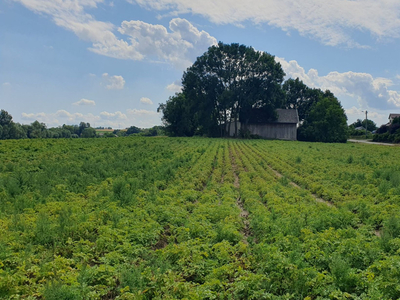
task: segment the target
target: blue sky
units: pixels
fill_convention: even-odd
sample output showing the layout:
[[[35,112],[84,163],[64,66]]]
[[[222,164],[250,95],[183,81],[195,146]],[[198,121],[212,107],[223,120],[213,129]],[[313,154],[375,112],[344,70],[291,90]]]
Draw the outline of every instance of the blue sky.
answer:
[[[179,89],[180,80],[185,69],[211,45],[218,41],[244,44],[274,55],[281,64],[288,77],[299,78],[310,87],[329,89],[338,97],[346,111],[350,123],[365,116],[362,111],[368,110],[370,118],[380,125],[387,122],[388,113],[400,113],[400,0],[337,0],[333,1],[319,0],[294,1],[290,0],[219,0],[43,0],[2,0],[0,4],[0,108],[9,111],[15,121],[26,124],[38,120],[45,123],[50,127],[64,124],[77,124],[81,121],[90,122],[92,126],[110,126],[114,128],[124,128],[129,126],[148,127],[161,124],[161,116],[156,111],[158,104],[164,102]]]

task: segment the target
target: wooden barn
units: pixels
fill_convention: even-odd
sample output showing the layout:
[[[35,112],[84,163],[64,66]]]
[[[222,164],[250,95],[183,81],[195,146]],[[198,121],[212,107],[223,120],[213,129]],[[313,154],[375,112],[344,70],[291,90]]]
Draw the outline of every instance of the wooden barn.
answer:
[[[246,126],[244,123],[238,122],[237,127],[238,127],[238,131],[243,130],[248,130],[252,134],[257,135],[263,138],[268,139],[291,140],[297,140],[297,127],[299,120],[297,109],[276,109],[277,115],[278,117],[276,121],[272,122],[261,122],[253,123],[249,122]],[[235,130],[233,124],[231,125],[229,135],[234,137]]]

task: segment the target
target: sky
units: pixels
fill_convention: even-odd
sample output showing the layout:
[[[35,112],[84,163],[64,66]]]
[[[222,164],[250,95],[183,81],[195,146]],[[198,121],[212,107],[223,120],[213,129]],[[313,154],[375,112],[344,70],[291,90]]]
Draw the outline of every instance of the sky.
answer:
[[[161,114],[157,113],[157,107],[179,91],[183,72],[212,45],[218,42],[243,44],[271,54],[282,66],[287,78],[299,78],[310,87],[331,90],[339,100],[346,112],[349,124],[368,115],[379,126],[388,122],[388,113],[400,113],[400,0],[305,0],[301,1],[285,0],[112,0],[0,0],[0,108],[10,112],[15,122],[29,124],[36,120],[46,123],[48,127],[88,122],[94,127],[126,128],[132,125],[143,128],[161,124]]]

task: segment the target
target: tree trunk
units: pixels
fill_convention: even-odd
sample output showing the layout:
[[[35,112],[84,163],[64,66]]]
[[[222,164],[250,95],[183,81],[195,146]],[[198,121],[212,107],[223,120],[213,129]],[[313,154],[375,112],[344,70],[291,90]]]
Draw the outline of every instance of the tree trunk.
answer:
[[[237,125],[238,122],[237,113],[237,107],[234,116],[235,114],[235,138],[239,137],[238,136],[237,127],[238,123]]]
[[[232,111],[231,114],[229,118],[228,129],[228,135],[230,138],[231,134],[230,136],[230,131],[232,120]]]
[[[226,132],[227,134],[226,130],[227,132],[227,119],[226,108],[224,111],[224,124],[223,122],[224,126],[223,124],[224,128],[223,129],[224,137],[229,136],[229,131],[227,136]]]

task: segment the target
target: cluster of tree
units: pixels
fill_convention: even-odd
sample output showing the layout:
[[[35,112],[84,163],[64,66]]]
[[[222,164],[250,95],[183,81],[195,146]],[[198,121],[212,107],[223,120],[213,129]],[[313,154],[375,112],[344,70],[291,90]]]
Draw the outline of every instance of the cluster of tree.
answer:
[[[221,43],[211,47],[202,56],[198,57],[194,64],[184,72],[182,80],[182,91],[169,98],[169,100],[159,106],[158,110],[162,112],[166,133],[172,136],[191,136],[195,135],[218,136],[228,136],[230,132],[234,131],[234,136],[239,137],[238,120],[243,124],[276,121],[276,108],[297,108],[300,120],[299,138],[303,140],[330,142],[345,142],[347,138],[347,118],[338,100],[331,92],[308,88],[300,79],[290,79],[284,82],[285,74],[281,66],[272,55],[265,52],[256,51],[252,47],[236,44],[229,45]],[[230,130],[233,125],[235,130]]]
[[[13,139],[36,138],[79,138],[77,137],[87,138],[96,137],[96,130],[91,127],[89,123],[82,122],[78,125],[63,125],[59,127],[47,128],[46,124],[38,121],[35,121],[29,125],[21,125],[20,123],[16,123],[12,121],[12,117],[6,110],[1,110],[0,115],[0,139]]]
[[[150,128],[139,128],[135,126],[130,126],[132,127],[127,128],[127,130],[120,130],[118,129],[113,131],[112,135],[120,137],[121,136],[129,136],[133,135],[140,136],[159,136],[164,135],[164,130],[163,126],[154,126]],[[109,136],[112,133],[108,133]],[[107,135],[107,133],[104,134]]]
[[[64,125],[60,127],[48,128],[45,123],[42,123],[36,120],[32,123],[28,125],[23,125],[19,123],[13,122],[12,117],[7,111],[1,109],[0,114],[0,139],[4,139],[45,138],[79,138],[77,137],[87,138],[96,137],[96,130],[91,127],[89,123],[82,122],[78,125]]]
[[[382,125],[380,128],[376,130],[376,133],[373,138],[373,141],[380,142],[400,143],[400,117],[398,117],[393,119],[391,123],[388,125]]]
[[[369,136],[370,134],[371,136],[371,132],[375,131],[377,128],[376,124],[374,121],[370,120],[366,120],[356,119],[358,120],[350,125],[349,126],[349,136],[362,136],[366,134],[366,128]]]
[[[90,123],[82,122],[78,125],[67,125],[65,124],[59,127],[47,128],[46,124],[38,121],[35,121],[29,125],[22,125],[19,123],[13,122],[12,117],[6,110],[0,110],[0,140],[9,139],[41,138],[83,138],[106,137],[127,136],[131,135],[148,136],[158,136],[164,134],[164,126],[156,126],[149,128],[142,129],[135,126],[131,126],[125,130],[115,130],[112,132],[106,132],[102,135],[99,135],[96,131],[96,129],[90,126]],[[106,128],[102,127],[97,129],[113,129],[110,127]]]
[[[298,79],[289,79],[283,84],[282,88],[285,94],[284,103],[284,108],[295,108],[298,110],[300,125],[298,129],[298,139],[302,141],[321,142],[340,142],[345,143],[348,137],[347,118],[345,112],[340,103],[333,93],[328,90],[324,92],[322,90],[308,87],[300,80]]]

